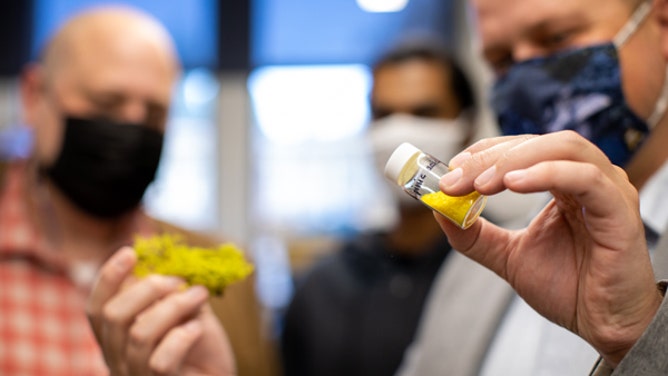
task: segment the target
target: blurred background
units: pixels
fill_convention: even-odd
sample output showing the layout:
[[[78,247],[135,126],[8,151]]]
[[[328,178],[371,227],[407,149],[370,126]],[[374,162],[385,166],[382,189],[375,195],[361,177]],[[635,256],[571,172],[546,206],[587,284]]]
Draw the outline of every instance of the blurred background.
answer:
[[[393,212],[385,202],[387,182],[374,171],[363,135],[369,119],[368,97],[371,81],[369,64],[401,38],[428,33],[440,35],[463,63],[478,89],[485,87],[487,71],[476,59],[465,4],[463,0],[258,0],[236,1],[195,0],[138,0],[113,2],[130,4],[152,13],[166,25],[174,38],[185,71],[175,93],[159,175],[145,195],[145,204],[150,214],[191,229],[219,234],[245,248],[255,258],[258,274],[258,295],[269,310],[281,310],[288,302],[293,289],[292,277],[325,252],[334,249],[333,244],[366,229],[381,227],[392,221]],[[6,3],[0,19],[0,132],[20,132],[21,118],[16,80],[24,64],[39,53],[47,35],[74,11],[110,1],[84,0],[25,0]],[[17,137],[12,145],[18,154],[29,147],[29,137]]]

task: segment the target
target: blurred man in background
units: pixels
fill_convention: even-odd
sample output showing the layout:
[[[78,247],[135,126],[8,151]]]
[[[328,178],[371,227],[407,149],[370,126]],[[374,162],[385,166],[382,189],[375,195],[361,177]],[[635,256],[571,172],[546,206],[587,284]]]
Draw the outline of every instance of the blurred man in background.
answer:
[[[287,311],[282,339],[282,352],[287,375],[392,375],[396,370],[407,346],[412,340],[422,313],[423,304],[435,278],[448,256],[450,247],[434,220],[432,211],[393,185],[392,192],[399,207],[399,219],[394,227],[385,232],[364,234],[348,242],[338,251],[322,260],[297,283],[297,290]],[[385,163],[394,149],[400,144],[407,141],[445,161],[469,144],[476,136],[474,94],[463,72],[438,41],[427,39],[405,42],[388,53],[373,66],[373,85],[370,99],[373,119],[369,132],[370,145],[378,171],[382,175]]]
[[[33,149],[29,158],[12,162],[3,173],[4,183],[0,196],[0,359],[0,374],[69,375],[103,375],[109,373],[85,314],[85,300],[98,267],[122,245],[132,244],[135,235],[147,236],[167,232],[180,232],[192,242],[213,244],[210,240],[147,217],[140,205],[145,189],[154,178],[159,163],[173,86],[181,72],[170,37],[164,28],[150,16],[129,8],[110,7],[90,10],[72,18],[51,38],[37,63],[29,67],[21,78],[23,112],[33,134]],[[266,374],[270,362],[259,324],[259,314],[252,285],[231,286],[223,300],[216,303],[230,335],[233,347],[238,356],[241,374]],[[198,294],[187,295],[199,306],[207,305],[207,294],[195,289]],[[175,284],[166,278],[154,278],[154,283],[163,287]]]

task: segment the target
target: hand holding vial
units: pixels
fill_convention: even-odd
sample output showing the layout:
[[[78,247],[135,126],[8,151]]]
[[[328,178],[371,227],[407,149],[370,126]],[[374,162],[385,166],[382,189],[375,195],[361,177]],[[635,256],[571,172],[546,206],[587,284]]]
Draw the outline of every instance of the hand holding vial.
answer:
[[[638,207],[638,194],[621,168],[614,166],[598,148],[574,132],[565,131],[539,136],[512,136],[481,140],[450,160],[450,171],[439,182],[444,194],[456,196],[476,191],[484,195],[492,195],[506,189],[522,193],[550,191],[554,198],[524,229],[512,231],[498,227],[481,218],[464,231],[439,215],[435,216],[454,248],[500,275],[541,315],[577,334],[590,343],[608,363],[614,366],[621,360],[649,325],[662,301],[662,297],[656,285],[648,253]]]

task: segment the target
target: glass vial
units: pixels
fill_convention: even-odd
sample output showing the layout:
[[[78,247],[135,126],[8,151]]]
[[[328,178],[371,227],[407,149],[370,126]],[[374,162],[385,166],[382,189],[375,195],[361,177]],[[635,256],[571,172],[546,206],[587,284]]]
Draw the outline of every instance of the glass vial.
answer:
[[[386,177],[398,184],[406,193],[444,216],[463,229],[470,227],[476,220],[484,208],[487,198],[476,191],[463,196],[449,196],[440,191],[439,184],[440,178],[449,171],[449,167],[434,157],[421,151],[410,143],[403,143],[398,146],[390,157],[385,167],[385,173]]]

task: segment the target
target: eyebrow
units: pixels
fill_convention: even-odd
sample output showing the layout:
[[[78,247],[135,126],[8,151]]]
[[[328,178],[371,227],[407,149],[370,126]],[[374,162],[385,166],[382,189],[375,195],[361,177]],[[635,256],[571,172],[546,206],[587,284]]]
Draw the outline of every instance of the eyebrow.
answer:
[[[526,37],[528,35],[530,39],[535,40],[536,36],[545,35],[554,32],[555,30],[568,31],[582,29],[586,27],[589,23],[583,15],[574,12],[574,14],[566,14],[539,20],[529,25],[522,30],[521,35]],[[499,43],[492,40],[488,47],[484,47],[482,50],[483,56],[487,57],[495,55],[502,54],[509,50],[511,46],[507,43]]]

